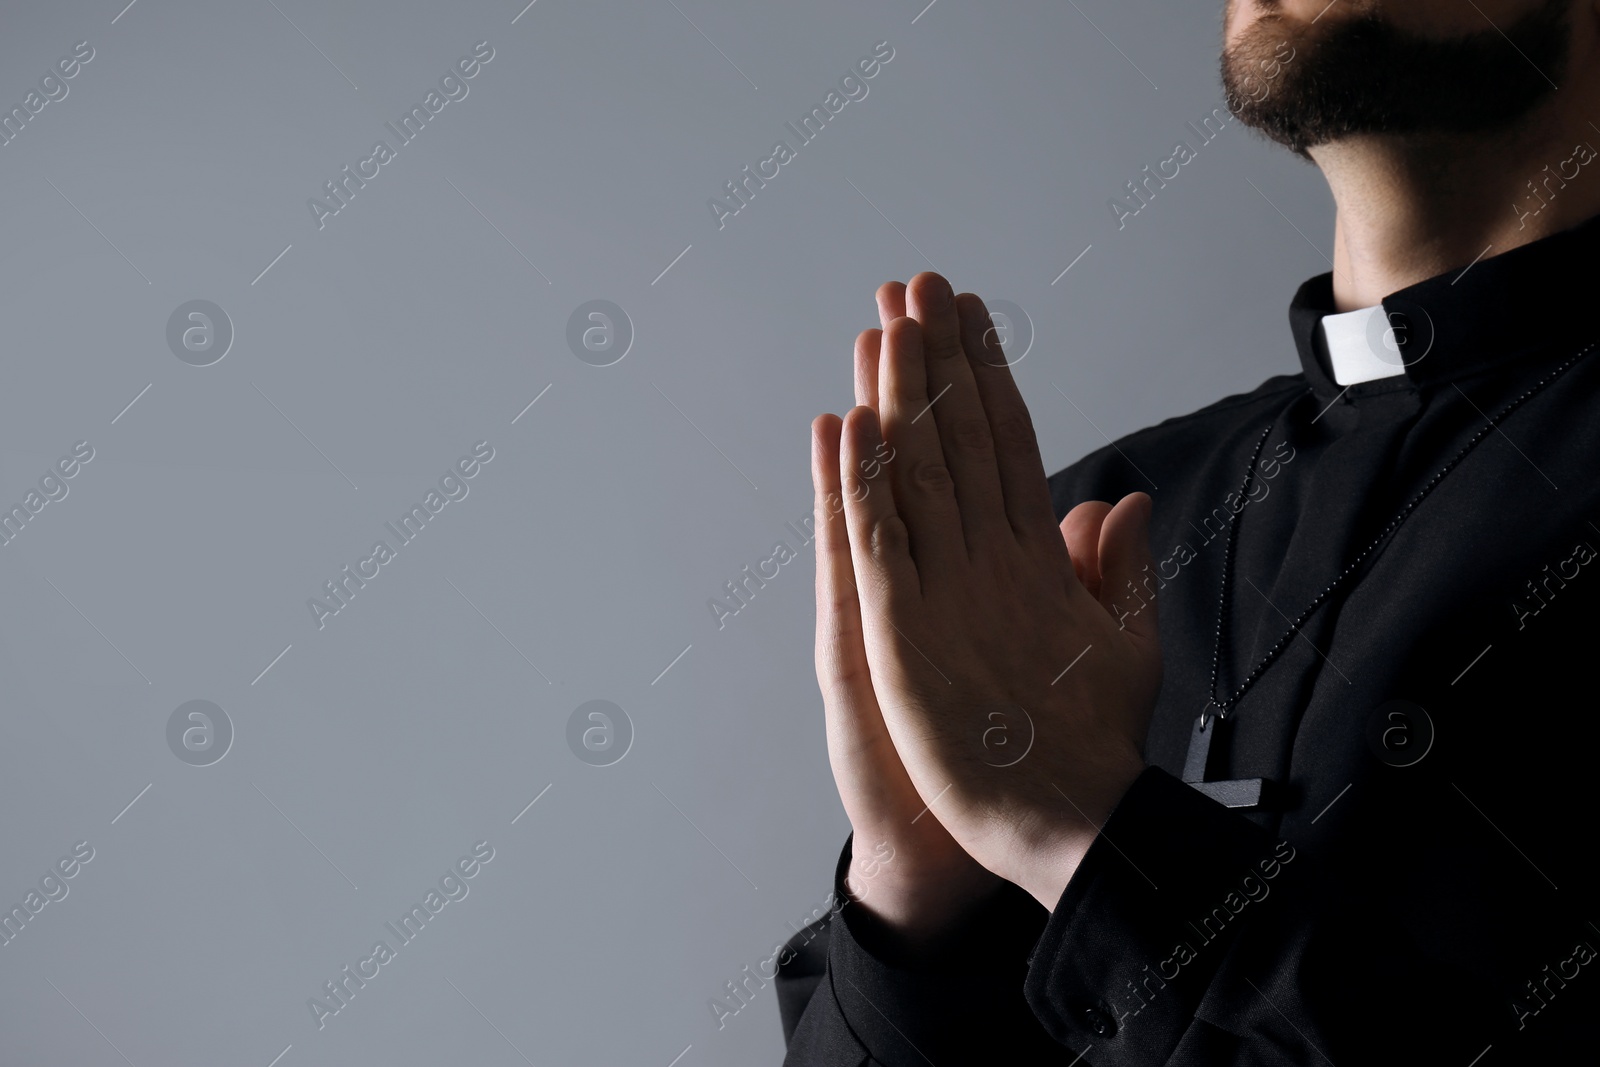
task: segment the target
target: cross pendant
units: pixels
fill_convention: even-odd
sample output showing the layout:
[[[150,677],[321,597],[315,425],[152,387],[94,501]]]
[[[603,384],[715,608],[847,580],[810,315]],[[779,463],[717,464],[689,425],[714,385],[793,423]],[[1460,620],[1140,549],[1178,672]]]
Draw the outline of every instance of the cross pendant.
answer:
[[[1254,808],[1261,807],[1271,781],[1263,778],[1206,781],[1205,777],[1211,746],[1219,719],[1214,715],[1208,716],[1204,711],[1195,721],[1188,747],[1183,775],[1185,783],[1229,808]]]

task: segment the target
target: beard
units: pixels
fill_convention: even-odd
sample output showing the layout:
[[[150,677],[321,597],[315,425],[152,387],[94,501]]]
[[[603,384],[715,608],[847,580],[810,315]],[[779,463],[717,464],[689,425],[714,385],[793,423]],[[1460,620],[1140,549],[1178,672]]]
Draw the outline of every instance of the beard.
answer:
[[[1549,0],[1501,31],[1490,27],[1451,39],[1431,39],[1397,29],[1375,13],[1303,24],[1272,13],[1258,19],[1221,55],[1222,78],[1230,111],[1244,124],[1309,159],[1308,149],[1353,134],[1469,134],[1496,131],[1529,113],[1556,90],[1552,82],[1564,76],[1569,49],[1568,15],[1573,0]]]

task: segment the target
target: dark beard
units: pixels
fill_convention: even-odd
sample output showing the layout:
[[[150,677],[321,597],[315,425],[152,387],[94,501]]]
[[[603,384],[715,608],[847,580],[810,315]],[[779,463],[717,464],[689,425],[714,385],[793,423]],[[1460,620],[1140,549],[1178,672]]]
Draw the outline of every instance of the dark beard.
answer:
[[[1354,134],[1477,133],[1497,130],[1524,116],[1556,90],[1551,82],[1563,77],[1569,52],[1568,14],[1573,0],[1549,0],[1540,8],[1521,17],[1502,33],[1491,27],[1449,40],[1426,39],[1394,28],[1379,17],[1367,15],[1304,25],[1270,15],[1260,20],[1222,54],[1222,76],[1229,109],[1244,123],[1308,159],[1308,148]]]

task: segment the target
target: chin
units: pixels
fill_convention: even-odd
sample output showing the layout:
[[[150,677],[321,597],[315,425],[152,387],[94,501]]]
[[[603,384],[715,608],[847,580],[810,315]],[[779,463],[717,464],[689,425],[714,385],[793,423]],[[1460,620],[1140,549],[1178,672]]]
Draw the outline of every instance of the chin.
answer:
[[[1522,0],[1521,16],[1503,26],[1477,27],[1440,36],[1431,24],[1425,30],[1399,24],[1370,0],[1312,1],[1325,7],[1328,17],[1301,17],[1297,3],[1268,0],[1232,0],[1221,70],[1229,108],[1243,122],[1306,158],[1311,147],[1358,135],[1496,135],[1532,114],[1551,95],[1570,58],[1570,0]],[[1431,2],[1419,3],[1405,18],[1420,22],[1432,11]]]

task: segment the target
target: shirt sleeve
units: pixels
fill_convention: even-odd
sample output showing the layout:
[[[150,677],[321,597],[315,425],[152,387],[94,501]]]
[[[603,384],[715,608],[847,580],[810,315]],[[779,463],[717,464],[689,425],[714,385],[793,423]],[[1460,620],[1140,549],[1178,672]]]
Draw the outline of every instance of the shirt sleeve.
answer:
[[[851,857],[847,841],[835,872],[835,899],[845,903],[794,938],[778,979],[788,1041],[787,1067],[948,1067],[993,1063],[1157,1067],[1454,1063],[1465,1067],[1502,1044],[1534,1058],[1514,1062],[1573,1062],[1576,1051],[1593,1049],[1599,1014],[1588,939],[1571,942],[1520,992],[1485,975],[1449,966],[1416,940],[1417,915],[1402,912],[1419,893],[1381,850],[1338,871],[1153,766],[1142,773],[1114,810],[1050,914],[1014,885],[988,903],[935,962],[912,965],[898,957],[871,916],[849,904],[842,882]],[[1481,886],[1463,886],[1457,901],[1434,894],[1430,916],[1461,937],[1493,934],[1456,913]]]
[[[1520,1030],[1516,993],[1487,975],[1445,965],[1414,938],[1418,894],[1375,843],[1368,862],[1346,861],[1338,872],[1319,865],[1318,857],[1281,840],[1157,768],[1148,768],[1123,797],[1067,886],[1038,942],[1025,985],[1028,1002],[1052,1037],[1098,1067],[1288,1064],[1292,1065],[1470,1063]],[[1518,1036],[1516,1062],[1561,1062],[1594,1044],[1597,999],[1594,986],[1571,994],[1532,1034]],[[1456,898],[1433,896],[1432,914],[1458,937],[1495,936],[1487,925],[1469,922],[1469,899],[1482,887],[1460,886]],[[1571,956],[1556,964],[1556,977],[1579,975],[1593,952],[1567,941]]]
[[[834,872],[833,911],[792,938],[778,972],[778,993],[788,1041],[785,1067],[917,1067],[1004,1063],[1008,1065],[1062,1064],[1062,1047],[1050,1038],[1028,1005],[1023,990],[1029,955],[1049,915],[1028,893],[1009,883],[979,908],[933,959],[913,963],[901,955],[877,919],[850,902],[844,883],[851,859],[851,841],[847,839]]]

